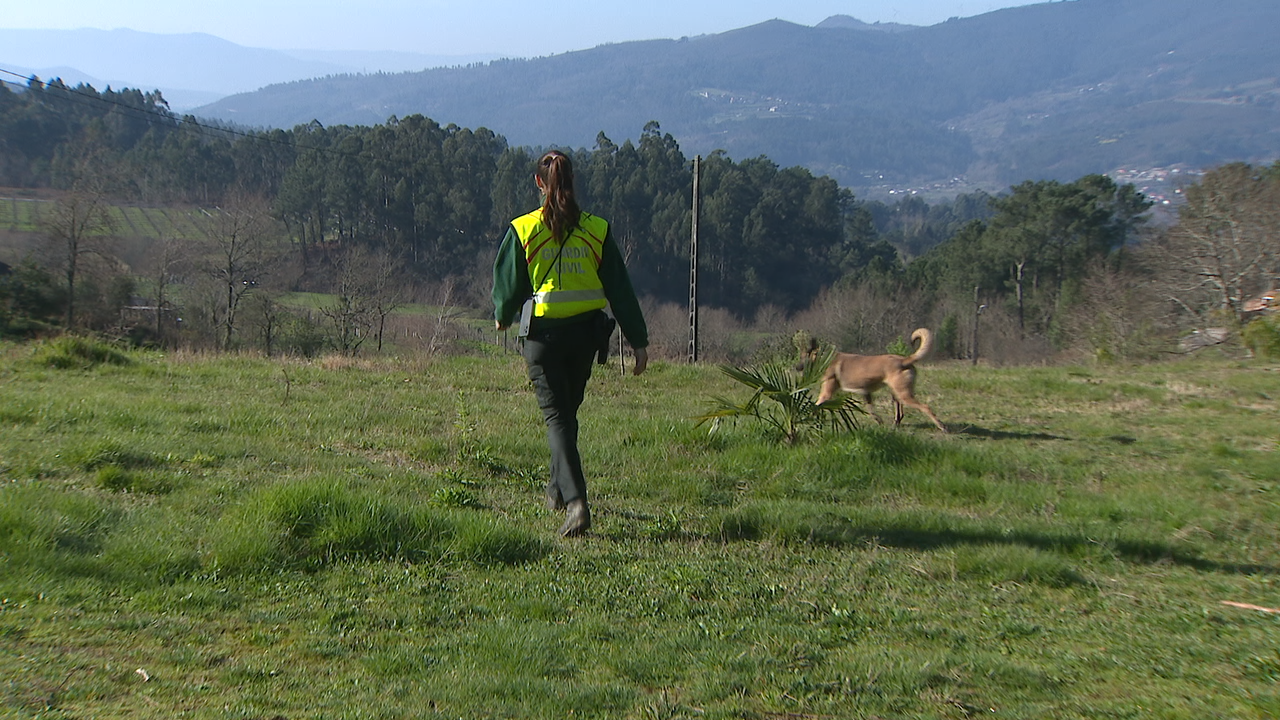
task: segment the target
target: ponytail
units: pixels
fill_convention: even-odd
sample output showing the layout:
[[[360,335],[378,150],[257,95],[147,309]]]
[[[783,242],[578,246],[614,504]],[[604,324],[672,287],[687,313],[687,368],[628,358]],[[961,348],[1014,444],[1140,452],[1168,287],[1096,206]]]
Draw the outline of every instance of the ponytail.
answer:
[[[543,222],[550,228],[553,238],[562,245],[569,235],[578,225],[581,212],[575,196],[573,171],[570,159],[560,151],[552,150],[543,155],[537,163],[536,176],[541,181],[545,194],[542,209]]]

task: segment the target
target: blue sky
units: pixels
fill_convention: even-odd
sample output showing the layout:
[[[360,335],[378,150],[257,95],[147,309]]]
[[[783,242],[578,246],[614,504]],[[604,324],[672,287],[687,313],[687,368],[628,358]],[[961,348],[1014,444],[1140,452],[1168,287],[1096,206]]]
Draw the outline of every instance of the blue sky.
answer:
[[[314,0],[231,0],[192,2],[188,0],[43,0],[9,3],[0,13],[0,27],[11,29],[127,28],[156,33],[205,32],[242,45],[281,49],[394,50],[439,55],[494,54],[519,57],[544,55],[591,47],[604,43],[717,33],[777,18],[807,25],[815,24],[832,15],[846,14],[864,21],[932,25],[954,16],[969,17],[1005,7],[1030,4],[1024,0],[658,0]]]

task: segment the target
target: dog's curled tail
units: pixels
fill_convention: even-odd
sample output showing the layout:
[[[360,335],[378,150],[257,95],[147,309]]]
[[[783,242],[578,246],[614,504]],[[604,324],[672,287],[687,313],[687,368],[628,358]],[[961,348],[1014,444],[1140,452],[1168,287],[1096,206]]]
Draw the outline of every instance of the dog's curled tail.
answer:
[[[910,367],[922,360],[929,354],[932,348],[933,340],[932,334],[927,328],[918,328],[911,334],[911,340],[913,344],[919,339],[919,347],[910,355],[903,359],[903,367]]]

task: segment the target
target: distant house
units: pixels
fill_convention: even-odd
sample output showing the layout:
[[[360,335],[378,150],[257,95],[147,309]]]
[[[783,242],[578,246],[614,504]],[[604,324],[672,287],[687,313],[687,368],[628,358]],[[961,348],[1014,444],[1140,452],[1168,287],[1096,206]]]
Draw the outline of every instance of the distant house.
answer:
[[[1273,290],[1256,297],[1246,300],[1242,305],[1242,309],[1244,313],[1260,313],[1280,308],[1280,302],[1277,301],[1277,291]]]
[[[120,311],[120,323],[123,328],[142,327],[158,328],[160,324],[171,325],[180,321],[174,316],[175,308],[171,307],[167,302],[160,306],[152,299],[139,296],[132,296],[128,304],[122,307]]]

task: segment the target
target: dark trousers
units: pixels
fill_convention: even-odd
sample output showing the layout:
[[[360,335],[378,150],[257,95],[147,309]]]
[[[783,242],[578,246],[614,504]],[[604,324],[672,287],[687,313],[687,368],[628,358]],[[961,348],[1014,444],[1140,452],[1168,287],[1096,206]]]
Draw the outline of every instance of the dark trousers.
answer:
[[[522,352],[527,364],[528,376],[533,385],[538,403],[543,413],[551,455],[548,490],[558,489],[566,504],[578,499],[586,500],[586,484],[578,448],[579,425],[577,413],[582,402],[596,352],[593,322],[583,321],[546,330],[532,329]]]

